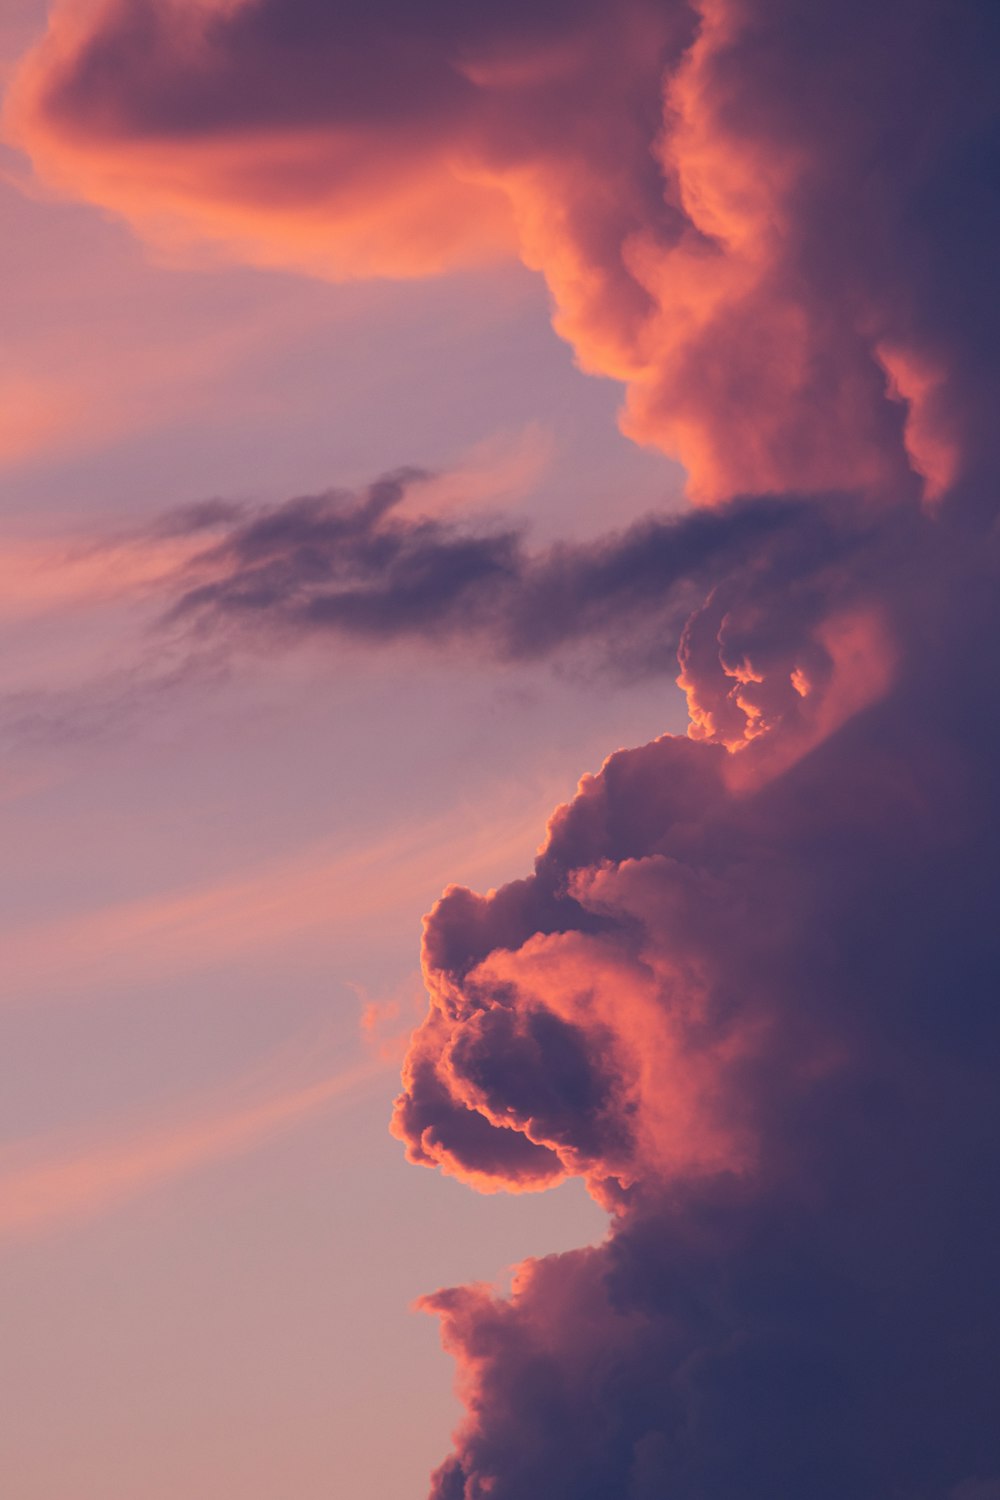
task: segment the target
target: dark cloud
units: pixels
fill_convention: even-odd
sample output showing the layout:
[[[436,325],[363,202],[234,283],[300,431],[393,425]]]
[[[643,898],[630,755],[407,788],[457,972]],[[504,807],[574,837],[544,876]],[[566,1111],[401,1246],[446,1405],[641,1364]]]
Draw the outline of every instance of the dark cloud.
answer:
[[[892,652],[867,702],[851,697],[840,720],[828,710],[865,664],[852,653],[812,680],[812,724],[778,715],[728,752],[714,732],[616,753],[553,818],[533,875],[485,897],[451,889],[427,919],[424,964],[432,1011],[412,1044],[395,1126],[413,1160],[441,1167],[481,1188],[531,1189],[579,1173],[613,1214],[605,1246],[524,1266],[511,1302],[468,1288],[430,1298],[458,1364],[468,1415],[432,1493],[509,1500],[533,1496],[763,1500],[777,1493],[864,1500],[946,1500],[975,1478],[1000,1474],[999,1304],[993,1267],[1000,1229],[1000,1113],[997,1109],[1000,846],[1000,722],[994,685],[984,679],[981,642],[997,631],[997,535],[939,516],[895,535],[897,570],[869,580],[882,614],[876,632],[860,592],[849,602],[869,653]],[[742,641],[762,693],[810,645],[815,599],[796,612],[797,576],[752,593],[742,570],[740,611],[758,625]],[[689,667],[699,696],[708,655]],[[776,614],[787,626],[771,661]]]
[[[679,631],[708,579],[758,549],[811,554],[816,566],[830,567],[834,546],[829,519],[821,512],[806,517],[788,503],[764,499],[734,504],[727,509],[646,520],[590,543],[564,543],[534,551],[515,529],[483,530],[413,513],[405,504],[421,473],[404,469],[355,494],[333,491],[250,512],[216,503],[172,513],[156,525],[174,535],[212,528],[214,537],[168,582],[175,595],[166,619],[209,637],[291,641],[328,634],[379,642],[405,639],[464,642],[507,660],[543,657],[565,647],[590,642],[619,671],[674,670]]]

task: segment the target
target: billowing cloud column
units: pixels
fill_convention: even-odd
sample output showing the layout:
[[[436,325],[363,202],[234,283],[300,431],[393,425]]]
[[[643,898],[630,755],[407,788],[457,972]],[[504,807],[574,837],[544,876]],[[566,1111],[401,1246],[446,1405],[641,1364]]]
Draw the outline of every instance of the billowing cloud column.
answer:
[[[604,1246],[522,1266],[510,1301],[474,1287],[439,1293],[426,1306],[440,1314],[469,1414],[433,1487],[436,1500],[525,1500],[531,1496],[754,1500],[781,1494],[873,1500],[895,1493],[945,1500],[971,1479],[1000,1476],[999,1308],[992,1262],[1000,1228],[997,1103],[1000,846],[996,775],[1000,741],[995,689],[982,681],[980,641],[998,626],[996,540],[950,533],[940,519],[916,523],[893,571],[878,576],[878,609],[837,610],[820,630],[799,631],[776,588],[744,640],[744,684],[772,703],[781,684],[815,719],[775,716],[732,750],[718,743],[706,714],[697,741],[669,738],[613,756],[553,818],[533,875],[483,898],[453,888],[428,917],[424,959],[432,1010],[413,1040],[394,1126],[414,1160],[437,1165],[480,1188],[531,1189],[579,1173],[613,1216]],[[689,658],[690,690],[702,702],[715,691],[707,655]],[[715,641],[722,681],[733,682],[729,642]]]

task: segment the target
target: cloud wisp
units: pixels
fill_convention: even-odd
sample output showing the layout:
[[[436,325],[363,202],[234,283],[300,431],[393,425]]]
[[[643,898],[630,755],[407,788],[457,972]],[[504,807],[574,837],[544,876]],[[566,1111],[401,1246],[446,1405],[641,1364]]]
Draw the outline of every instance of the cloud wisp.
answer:
[[[211,1164],[248,1151],[336,1105],[346,1102],[388,1070],[384,1059],[371,1059],[312,1082],[282,1090],[256,1091],[258,1098],[237,1095],[212,1109],[199,1104],[179,1118],[89,1145],[49,1141],[6,1146],[0,1158],[0,1241],[24,1239],[99,1215],[127,1200]]]
[[[116,735],[169,708],[177,693],[231,680],[239,658],[263,657],[309,643],[379,650],[407,644],[503,664],[549,661],[589,676],[629,679],[676,673],[676,652],[686,620],[712,581],[735,572],[752,553],[761,568],[781,571],[783,558],[798,556],[802,567],[829,571],[839,553],[858,544],[831,514],[845,505],[842,497],[806,508],[767,497],[685,514],[653,516],[592,540],[533,546],[522,525],[422,512],[428,492],[462,482],[403,468],[357,491],[335,490],[256,506],[216,499],[167,510],[145,527],[80,540],[61,551],[25,544],[7,552],[13,587],[6,607],[16,622],[57,615],[64,629],[93,624],[103,642],[120,611],[141,647],[110,671],[104,652],[90,668],[84,658],[71,681],[54,686],[23,684],[0,695],[0,738],[14,748]],[[872,524],[859,512],[856,523],[862,533]]]
[[[829,562],[823,543],[829,532],[821,517],[802,518],[787,504],[766,499],[735,504],[726,510],[647,519],[589,543],[564,543],[533,550],[517,528],[479,529],[448,519],[412,513],[408,492],[425,477],[417,471],[398,471],[357,494],[337,492],[299,498],[253,512],[212,512],[213,537],[156,587],[169,599],[163,623],[189,630],[201,641],[290,642],[329,635],[376,644],[404,640],[474,644],[478,651],[505,660],[544,658],[564,648],[593,642],[606,661],[624,672],[672,669],[681,626],[711,578],[737,565],[751,547],[809,551]],[[164,519],[176,530],[207,525],[199,508]]]

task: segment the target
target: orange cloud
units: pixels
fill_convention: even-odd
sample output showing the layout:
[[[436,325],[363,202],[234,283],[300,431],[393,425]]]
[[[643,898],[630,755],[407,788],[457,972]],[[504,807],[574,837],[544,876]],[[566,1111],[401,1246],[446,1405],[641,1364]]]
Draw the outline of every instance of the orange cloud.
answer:
[[[690,719],[688,734],[694,740],[721,744],[736,757],[727,768],[727,780],[734,789],[753,787],[785,770],[864,709],[882,699],[893,685],[899,655],[885,614],[876,606],[868,604],[832,612],[818,621],[803,638],[789,637],[775,659],[763,661],[757,671],[751,654],[734,661],[726,659],[726,637],[732,621],[725,615],[719,628],[715,661],[701,657],[691,643],[700,626],[719,617],[710,607],[690,622],[681,655],[682,670],[677,680],[688,700]]]
[[[222,253],[257,265],[288,266],[339,279],[355,276],[420,276],[515,253],[516,244],[506,199],[456,143],[449,127],[462,109],[459,100],[432,129],[401,133],[369,128],[350,119],[297,124],[280,131],[245,120],[238,130],[157,140],[154,132],[131,142],[120,135],[117,107],[100,104],[92,122],[96,133],[68,131],[48,114],[55,79],[71,76],[78,56],[105,27],[131,26],[131,18],[116,4],[83,7],[66,3],[53,11],[45,37],[20,66],[9,94],[7,118],[12,140],[27,144],[44,178],[56,188],[114,208],[159,246],[177,254],[187,245],[213,242]],[[170,53],[173,66],[199,70],[214,28],[240,24],[239,7],[193,3],[162,18],[148,11],[141,21]]]
[[[0,538],[0,617],[14,620],[106,603],[144,593],[157,583],[170,579],[195,551],[198,543],[189,537],[125,537],[96,545],[92,539],[60,539],[58,545],[51,540],[14,535]]]
[[[82,422],[85,403],[79,394],[64,383],[39,379],[19,374],[0,372],[0,465],[16,462],[43,448],[57,434]]]
[[[689,471],[692,497],[709,502],[738,491],[939,490],[965,462],[956,409],[934,413],[891,349],[906,349],[907,371],[954,369],[937,329],[919,329],[920,266],[910,268],[891,204],[906,224],[906,194],[923,169],[898,111],[916,107],[886,90],[884,70],[856,72],[857,51],[827,37],[823,18],[778,40],[747,0],[698,0],[696,6],[549,0],[531,12],[442,4],[434,27],[415,25],[411,9],[380,0],[359,16],[334,4],[167,4],[165,0],[111,0],[98,7],[58,7],[45,37],[22,62],[9,93],[5,127],[49,184],[122,213],[148,240],[171,249],[198,244],[257,265],[291,266],[323,277],[418,276],[517,255],[545,276],[554,294],[554,321],[585,369],[626,382],[625,431],[680,458]],[[874,170],[861,132],[840,127],[846,77],[876,131],[891,126],[893,147],[863,203],[850,186]],[[888,45],[920,48],[876,8],[866,22],[870,57]],[[859,212],[865,223],[828,253],[837,225]],[[802,74],[811,76],[811,110],[798,106]],[[815,55],[830,65],[816,77]]]
[[[936,369],[918,355],[881,345],[876,353],[887,374],[890,394],[905,406],[904,438],[913,468],[925,480],[925,499],[931,503],[941,500],[961,473],[962,456],[955,439],[949,432],[946,416],[937,409],[947,380],[947,370]]]

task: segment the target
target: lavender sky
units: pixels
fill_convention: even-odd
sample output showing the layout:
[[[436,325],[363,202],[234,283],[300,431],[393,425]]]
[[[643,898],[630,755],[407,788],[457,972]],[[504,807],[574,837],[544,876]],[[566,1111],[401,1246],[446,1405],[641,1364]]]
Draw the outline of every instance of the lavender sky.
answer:
[[[3,101],[0,402],[2,952],[0,1206],[5,1410],[0,1477],[15,1500],[320,1500],[771,1500],[999,1500],[998,1108],[997,477],[998,14],[987,1],[549,0],[533,4],[332,0],[7,0],[0,23]]]

